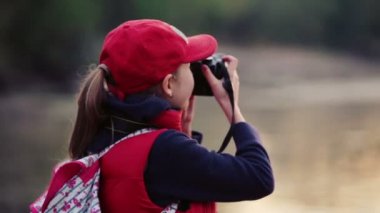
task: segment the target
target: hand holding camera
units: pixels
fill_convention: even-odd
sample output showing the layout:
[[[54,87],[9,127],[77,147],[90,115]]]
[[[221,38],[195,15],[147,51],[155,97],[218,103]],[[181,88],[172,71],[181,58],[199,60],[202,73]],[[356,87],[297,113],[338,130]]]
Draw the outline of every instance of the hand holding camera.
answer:
[[[198,61],[191,63],[190,68],[193,74],[195,84],[193,93],[194,95],[207,96],[213,96],[213,93],[207,80],[203,74],[202,70],[204,65],[208,67],[214,76],[219,80],[223,79],[223,77],[227,74],[228,74],[227,68],[224,60],[223,59],[223,55],[219,53],[217,53],[204,60]]]
[[[193,62],[190,66],[194,76],[195,85],[193,95],[214,96],[226,115],[229,121],[233,123],[244,121],[244,119],[241,113],[238,105],[239,91],[239,78],[237,72],[238,60],[232,56],[219,54],[215,54],[209,58],[197,62]]]

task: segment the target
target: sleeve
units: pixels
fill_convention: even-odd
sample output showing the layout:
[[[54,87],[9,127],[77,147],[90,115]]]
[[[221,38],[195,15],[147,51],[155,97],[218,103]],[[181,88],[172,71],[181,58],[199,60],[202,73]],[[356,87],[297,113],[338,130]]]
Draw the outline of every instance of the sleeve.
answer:
[[[226,202],[258,199],[268,195],[274,191],[274,180],[268,155],[264,148],[259,141],[258,135],[252,126],[246,123],[238,123],[233,126],[233,136],[237,149],[235,156],[228,154],[221,154],[208,150],[200,145],[194,140],[179,132],[173,130],[169,130],[160,135],[156,140],[151,151],[145,175],[145,180],[148,193],[153,202],[161,206],[164,206],[174,201],[182,200],[191,201],[209,201]]]

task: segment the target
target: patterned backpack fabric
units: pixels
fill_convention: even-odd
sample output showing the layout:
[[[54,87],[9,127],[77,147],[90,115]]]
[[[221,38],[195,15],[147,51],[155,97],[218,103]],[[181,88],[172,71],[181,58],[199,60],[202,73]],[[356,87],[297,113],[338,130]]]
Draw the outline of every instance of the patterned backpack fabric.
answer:
[[[153,131],[154,129],[147,128],[145,129],[139,130],[126,136],[109,147],[99,154],[95,154],[76,160],[64,162],[57,166],[52,179],[48,188],[37,200],[30,205],[30,211],[33,213],[39,213],[46,212],[50,213],[61,212],[72,212],[95,213],[101,212],[98,195],[99,187],[100,172],[99,159],[118,143],[128,138]],[[175,213],[178,207],[178,203],[173,203],[164,209],[161,213]]]

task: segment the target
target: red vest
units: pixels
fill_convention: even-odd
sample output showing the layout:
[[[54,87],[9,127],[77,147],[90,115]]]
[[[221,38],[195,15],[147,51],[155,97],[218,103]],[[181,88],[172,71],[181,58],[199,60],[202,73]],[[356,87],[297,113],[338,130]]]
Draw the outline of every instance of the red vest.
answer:
[[[165,131],[165,129],[155,131],[139,135],[125,140],[121,142],[108,152],[100,161],[101,168],[100,189],[100,199],[102,211],[109,213],[129,212],[132,213],[160,213],[164,208],[158,206],[151,201],[147,193],[144,181],[144,172],[147,165],[147,160],[152,146],[159,135]],[[191,203],[190,208],[186,213],[212,213],[216,212],[215,203]]]

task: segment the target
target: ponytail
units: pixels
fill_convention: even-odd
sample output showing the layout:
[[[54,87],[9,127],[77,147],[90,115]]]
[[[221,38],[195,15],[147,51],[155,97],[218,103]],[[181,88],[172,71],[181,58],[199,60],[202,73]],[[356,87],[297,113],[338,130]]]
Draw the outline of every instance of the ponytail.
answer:
[[[78,159],[86,155],[87,148],[93,139],[99,128],[106,120],[106,116],[103,107],[106,96],[106,92],[104,88],[105,79],[105,75],[100,67],[92,67],[83,82],[78,97],[78,108],[77,115],[69,146],[69,154],[72,159]]]

